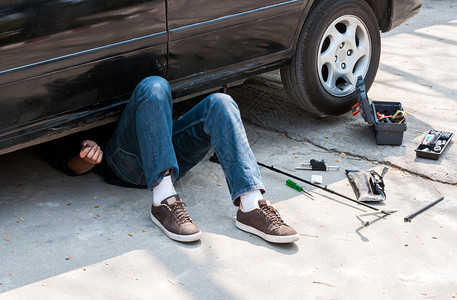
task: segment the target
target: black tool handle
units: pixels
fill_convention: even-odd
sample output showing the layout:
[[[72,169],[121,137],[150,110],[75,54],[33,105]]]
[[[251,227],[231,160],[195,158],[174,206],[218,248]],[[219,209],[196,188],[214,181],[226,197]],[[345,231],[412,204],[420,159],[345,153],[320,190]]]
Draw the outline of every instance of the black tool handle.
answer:
[[[425,211],[438,203],[444,199],[444,196],[443,196],[426,206],[411,214],[405,217],[404,220],[406,222],[411,222],[412,219],[421,213]]]
[[[312,170],[317,171],[327,171],[327,167],[324,161],[325,160],[316,161],[318,160],[312,159],[310,160],[310,164],[312,168]]]

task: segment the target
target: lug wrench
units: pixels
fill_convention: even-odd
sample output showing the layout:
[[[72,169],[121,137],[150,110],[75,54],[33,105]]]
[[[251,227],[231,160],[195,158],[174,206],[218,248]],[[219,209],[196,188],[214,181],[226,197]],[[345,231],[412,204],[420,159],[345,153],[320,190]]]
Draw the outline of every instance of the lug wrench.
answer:
[[[313,186],[328,192],[356,203],[371,209],[375,212],[368,212],[357,214],[356,217],[361,221],[362,225],[366,227],[366,226],[370,225],[370,222],[362,218],[365,216],[380,214],[389,215],[396,212],[398,210],[390,209],[379,209],[363,202],[358,201],[332,190],[313,183],[307,180],[301,178],[280,170],[272,166],[269,166],[259,162],[257,162],[259,166],[264,167],[281,174],[285,175]]]

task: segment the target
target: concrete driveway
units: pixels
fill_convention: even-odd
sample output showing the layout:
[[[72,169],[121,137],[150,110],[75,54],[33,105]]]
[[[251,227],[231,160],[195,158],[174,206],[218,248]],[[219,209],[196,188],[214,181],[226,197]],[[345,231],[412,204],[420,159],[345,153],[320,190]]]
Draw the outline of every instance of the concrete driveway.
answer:
[[[428,130],[435,129],[457,133],[457,6],[452,0],[440,1],[424,0],[424,7],[419,15],[382,38],[383,48],[380,69],[374,85],[367,95],[371,100],[400,101],[407,113],[408,127],[401,146],[376,146],[372,129],[358,116],[346,115],[322,119],[304,114],[288,102],[276,72],[253,78],[243,85],[229,91],[239,103],[252,147],[258,160],[308,180],[312,174],[323,175],[324,185],[350,197],[355,197],[344,173],[345,169],[375,170],[380,172],[386,165],[389,169],[385,177],[387,200],[378,207],[399,210],[394,215],[368,218],[373,224],[363,227],[355,214],[370,210],[316,188],[303,184],[314,196],[313,200],[285,186],[286,177],[261,167],[268,197],[286,221],[300,233],[300,241],[289,245],[274,245],[234,228],[236,209],[231,203],[223,174],[219,166],[205,159],[177,184],[177,189],[186,202],[189,213],[203,232],[202,241],[191,244],[176,243],[167,238],[149,219],[151,192],[107,185],[95,174],[78,177],[67,177],[49,167],[32,148],[0,156],[0,299],[334,299],[454,299],[457,294],[457,263],[455,243],[457,235],[457,205],[455,200],[457,179],[457,147],[452,143],[438,161],[416,158],[414,150]],[[328,164],[341,167],[338,172],[294,171],[294,167],[311,159],[324,159]],[[445,200],[407,223],[402,220],[405,216],[430,203],[443,195]]]

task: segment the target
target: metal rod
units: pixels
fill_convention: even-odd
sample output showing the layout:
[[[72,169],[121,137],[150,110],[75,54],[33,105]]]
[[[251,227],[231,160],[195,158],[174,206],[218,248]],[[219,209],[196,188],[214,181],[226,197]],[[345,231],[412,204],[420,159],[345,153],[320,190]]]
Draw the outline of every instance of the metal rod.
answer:
[[[323,190],[341,197],[356,203],[364,206],[373,210],[379,211],[380,209],[362,202],[356,200],[351,198],[332,190],[313,183],[309,181],[293,175],[289,173],[280,170],[272,166],[269,166],[259,162],[257,162],[259,166],[265,167],[271,170],[276,172],[293,178]]]
[[[444,199],[444,196],[443,196],[426,206],[411,214],[405,217],[404,220],[406,222],[411,222],[412,219],[423,212],[440,202]]]

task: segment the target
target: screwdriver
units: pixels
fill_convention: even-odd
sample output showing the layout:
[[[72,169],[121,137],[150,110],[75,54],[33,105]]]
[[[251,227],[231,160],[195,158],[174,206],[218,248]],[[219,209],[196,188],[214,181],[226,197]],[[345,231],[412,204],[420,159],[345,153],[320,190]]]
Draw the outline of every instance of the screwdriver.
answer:
[[[299,185],[291,180],[288,179],[286,182],[287,186],[288,186],[298,191],[299,191],[312,198],[313,196],[313,195],[306,191]]]

